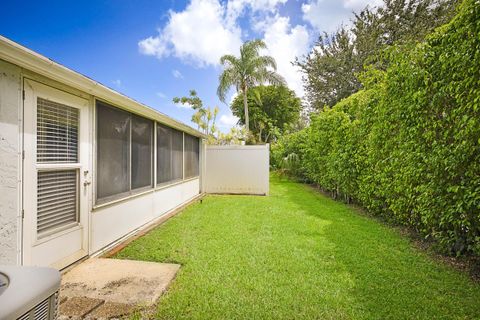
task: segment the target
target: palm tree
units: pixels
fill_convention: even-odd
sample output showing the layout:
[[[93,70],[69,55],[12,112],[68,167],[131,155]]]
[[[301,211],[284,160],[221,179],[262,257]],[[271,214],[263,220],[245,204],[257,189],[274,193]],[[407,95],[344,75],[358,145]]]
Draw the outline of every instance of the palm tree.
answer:
[[[276,63],[273,57],[269,56],[261,56],[258,52],[262,49],[266,49],[266,44],[260,39],[245,42],[240,48],[240,58],[233,55],[225,55],[220,58],[220,62],[224,69],[219,78],[219,85],[217,89],[217,94],[221,101],[225,103],[225,97],[228,90],[231,86],[235,86],[237,91],[243,95],[243,99],[245,115],[245,123],[247,134],[249,134],[249,123],[247,99],[247,92],[249,88],[262,84],[267,82],[272,85],[283,85],[286,83],[283,77],[276,73]]]

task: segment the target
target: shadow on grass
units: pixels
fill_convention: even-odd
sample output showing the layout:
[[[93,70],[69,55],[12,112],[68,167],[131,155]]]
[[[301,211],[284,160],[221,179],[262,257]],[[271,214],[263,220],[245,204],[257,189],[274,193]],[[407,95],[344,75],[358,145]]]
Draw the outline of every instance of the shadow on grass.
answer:
[[[480,287],[470,282],[466,276],[432,260],[424,253],[412,247],[409,241],[393,230],[368,217],[358,214],[348,206],[325,197],[308,186],[271,176],[271,196],[227,196],[209,195],[202,203],[190,206],[182,213],[128,245],[116,257],[161,262],[179,262],[182,267],[167,293],[161,299],[155,317],[159,319],[452,319],[480,319]]]
[[[345,294],[350,295],[349,301],[355,305],[350,307],[352,317],[384,319],[450,319],[454,318],[471,319],[480,319],[480,286],[469,280],[468,276],[432,259],[425,253],[413,247],[409,241],[394,230],[368,217],[359,214],[345,204],[335,201],[321,194],[308,186],[272,177],[272,184],[279,185],[286,184],[290,185],[290,192],[283,194],[291,201],[302,207],[302,211],[306,216],[313,217],[331,222],[322,229],[322,235],[331,245],[331,254],[335,257],[336,267],[347,273],[352,287],[344,287]]]

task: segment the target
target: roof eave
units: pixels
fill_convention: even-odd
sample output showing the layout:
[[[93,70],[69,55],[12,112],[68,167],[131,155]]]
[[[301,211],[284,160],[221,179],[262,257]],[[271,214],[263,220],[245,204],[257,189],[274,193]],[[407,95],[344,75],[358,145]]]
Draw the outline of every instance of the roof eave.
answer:
[[[141,103],[83,75],[49,59],[0,35],[0,59],[1,59],[59,82],[124,108],[182,131],[201,138],[208,138],[205,134],[152,108]]]

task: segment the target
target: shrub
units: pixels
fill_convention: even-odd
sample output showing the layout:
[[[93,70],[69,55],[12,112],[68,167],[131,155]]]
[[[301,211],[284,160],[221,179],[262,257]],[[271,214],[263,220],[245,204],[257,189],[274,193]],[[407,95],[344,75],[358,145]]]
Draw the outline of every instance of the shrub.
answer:
[[[305,179],[316,183],[324,189],[347,199],[352,198],[374,213],[416,229],[426,237],[434,239],[445,250],[454,254],[471,254],[480,255],[480,36],[480,0],[466,0],[461,6],[458,14],[450,23],[438,29],[422,43],[394,46],[385,52],[384,58],[388,61],[388,67],[384,71],[372,69],[363,75],[364,89],[313,117],[309,127],[299,132],[282,138],[272,149],[272,158],[274,163],[293,153],[299,157],[300,164],[296,174]]]

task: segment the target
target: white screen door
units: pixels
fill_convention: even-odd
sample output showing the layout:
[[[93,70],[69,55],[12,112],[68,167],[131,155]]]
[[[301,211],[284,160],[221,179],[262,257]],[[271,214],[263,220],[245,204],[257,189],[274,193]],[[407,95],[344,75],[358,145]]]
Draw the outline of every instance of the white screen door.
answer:
[[[24,80],[25,95],[24,108],[24,173],[23,184],[24,194],[23,199],[24,217],[23,240],[23,265],[51,266],[60,269],[65,267],[88,254],[88,196],[90,191],[89,148],[89,116],[88,100],[75,96],[31,80]]]

